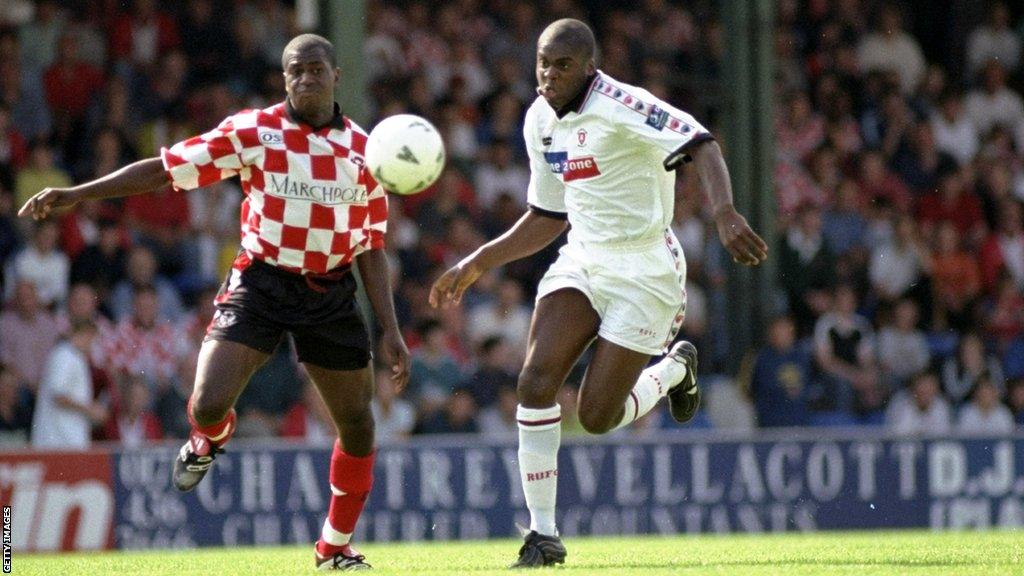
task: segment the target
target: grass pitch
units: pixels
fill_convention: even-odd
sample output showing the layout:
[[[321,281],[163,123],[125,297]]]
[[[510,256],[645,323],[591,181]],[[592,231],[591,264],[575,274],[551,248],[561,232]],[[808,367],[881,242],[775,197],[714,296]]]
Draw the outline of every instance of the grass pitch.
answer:
[[[957,575],[1024,575],[1024,532],[964,532],[882,531],[837,533],[609,538],[566,538],[569,555],[565,566],[542,570],[539,574],[632,576],[637,575],[893,575],[916,574]],[[311,574],[314,550],[310,547],[210,549],[161,552],[125,552],[54,555],[14,555],[13,574],[25,575],[87,574],[91,576],[124,575],[224,576],[238,573],[245,576]],[[514,560],[520,541],[496,540],[484,542],[369,544],[359,547],[378,574],[412,575],[508,575],[507,565]]]

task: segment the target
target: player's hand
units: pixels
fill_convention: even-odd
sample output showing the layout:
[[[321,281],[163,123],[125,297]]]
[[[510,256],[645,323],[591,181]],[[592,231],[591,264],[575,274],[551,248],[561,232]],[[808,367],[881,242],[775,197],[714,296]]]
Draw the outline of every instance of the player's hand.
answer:
[[[65,188],[47,188],[36,194],[25,203],[18,212],[18,217],[24,217],[30,215],[36,220],[44,219],[54,211],[74,206],[79,200],[77,196],[71,189]]]
[[[482,274],[484,270],[473,262],[469,257],[450,269],[436,280],[431,289],[429,297],[429,302],[432,307],[446,306],[450,303],[459,304],[466,289],[476,281]]]
[[[715,216],[716,225],[720,240],[735,262],[747,265],[758,265],[768,257],[768,245],[749,226],[745,218],[730,206]]]
[[[380,345],[380,352],[383,362],[392,368],[392,379],[395,384],[397,391],[401,392],[405,387],[409,378],[410,354],[399,331],[395,328],[385,331],[382,335]]]

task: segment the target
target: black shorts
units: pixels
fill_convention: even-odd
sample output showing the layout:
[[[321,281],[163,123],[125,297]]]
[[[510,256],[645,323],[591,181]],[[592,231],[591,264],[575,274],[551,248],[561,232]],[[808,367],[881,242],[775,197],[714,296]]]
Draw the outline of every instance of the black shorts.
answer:
[[[368,334],[355,300],[356,280],[349,270],[336,271],[331,278],[320,277],[312,278],[288,272],[255,259],[242,271],[232,268],[216,299],[216,312],[207,329],[206,340],[225,340],[239,343],[268,354],[273,353],[285,332],[292,334],[299,361],[334,370],[354,370],[366,367],[371,359]]]

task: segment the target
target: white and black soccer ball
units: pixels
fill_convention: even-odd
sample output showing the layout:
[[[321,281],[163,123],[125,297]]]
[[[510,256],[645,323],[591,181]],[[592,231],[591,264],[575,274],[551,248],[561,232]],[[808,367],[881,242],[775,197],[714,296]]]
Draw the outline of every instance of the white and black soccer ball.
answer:
[[[444,143],[438,130],[428,121],[420,116],[409,114],[398,114],[386,118],[376,125],[370,133],[365,148],[366,165],[374,179],[390,192],[403,195],[414,194],[427,188],[439,178],[445,163]]]

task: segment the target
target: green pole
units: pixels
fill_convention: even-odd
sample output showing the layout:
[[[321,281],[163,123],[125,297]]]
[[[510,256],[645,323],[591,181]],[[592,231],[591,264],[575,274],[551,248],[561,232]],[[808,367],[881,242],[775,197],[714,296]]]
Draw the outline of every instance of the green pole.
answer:
[[[366,0],[328,0],[322,5],[323,25],[327,36],[335,46],[338,65],[341,70],[341,79],[336,90],[336,98],[347,116],[368,129],[366,124],[370,121],[363,48],[366,34]]]
[[[334,44],[341,78],[335,92],[335,97],[345,114],[366,130],[371,130],[369,114],[370,107],[367,98],[367,88],[363,49],[366,33],[366,0],[326,0],[321,6],[321,18],[325,36]],[[357,268],[353,266],[352,270],[357,280],[359,286],[356,297],[358,306],[364,318],[368,319],[367,326],[372,343],[376,338],[376,325],[372,307],[363,287],[363,283]]]
[[[774,218],[774,194],[772,188],[772,168],[774,160],[771,107],[773,66],[772,41],[773,0],[724,0],[723,25],[728,36],[724,69],[724,96],[727,110],[725,152],[732,179],[736,209],[746,216],[752,227],[772,245]],[[735,371],[747,350],[761,342],[775,282],[771,264],[754,269],[736,264],[729,264],[727,285],[728,305],[726,312],[730,347],[727,356],[729,371]]]
[[[770,257],[754,271],[754,284],[761,289],[754,292],[763,296],[754,298],[753,331],[753,344],[763,343],[770,318],[775,312],[770,294],[774,294],[777,283],[777,255],[771,253],[777,243],[775,222],[777,204],[774,189],[775,142],[774,133],[774,74],[775,70],[774,33],[774,0],[758,0],[755,7],[754,38],[754,87],[757,113],[754,117],[755,127],[755,152],[753,156],[756,162],[752,180],[752,199],[754,203],[751,212],[755,229],[765,240],[770,250]]]

